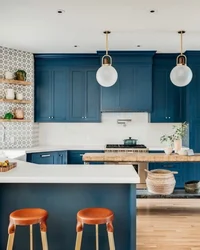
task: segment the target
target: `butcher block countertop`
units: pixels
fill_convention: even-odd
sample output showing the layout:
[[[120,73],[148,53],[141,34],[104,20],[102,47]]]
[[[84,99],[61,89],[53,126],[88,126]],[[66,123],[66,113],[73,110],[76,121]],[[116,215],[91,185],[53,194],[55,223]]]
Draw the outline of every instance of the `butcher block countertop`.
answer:
[[[88,153],[84,154],[83,159],[85,163],[94,162],[117,162],[115,163],[122,162],[171,162],[200,162],[200,153],[192,155],[193,156],[186,156],[175,154],[168,155],[160,153]]]

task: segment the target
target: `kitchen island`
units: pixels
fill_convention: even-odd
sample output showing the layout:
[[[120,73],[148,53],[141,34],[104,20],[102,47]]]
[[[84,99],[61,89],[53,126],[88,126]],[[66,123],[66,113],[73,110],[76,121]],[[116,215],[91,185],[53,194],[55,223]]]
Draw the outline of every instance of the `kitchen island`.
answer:
[[[83,159],[85,163],[94,162],[106,162],[115,164],[116,163],[126,163],[130,164],[135,162],[140,163],[147,162],[145,163],[156,162],[200,162],[200,154],[196,154],[189,156],[175,154],[167,155],[163,153],[88,153],[84,154]]]
[[[111,165],[40,165],[19,161],[17,161],[18,166],[10,171],[4,173],[0,173],[0,186],[1,190],[0,197],[0,219],[1,223],[0,230],[0,250],[6,249],[7,237],[7,231],[9,215],[12,210],[29,207],[40,207],[45,209],[49,212],[48,227],[48,235],[49,249],[64,250],[62,249],[74,250],[76,234],[76,214],[80,209],[88,207],[107,207],[114,211],[115,216],[114,223],[114,232],[116,249],[121,250],[136,250],[136,183],[139,183],[139,177],[133,167],[120,165],[114,167]],[[15,249],[26,250],[29,246],[29,229],[26,227],[17,227],[15,239]],[[86,225],[84,229],[82,246],[82,250],[91,249],[95,248],[95,227]],[[104,250],[108,249],[108,245],[107,234],[105,225],[99,226],[99,235],[100,249]],[[39,230],[39,226],[34,226],[34,249],[41,249],[41,243]]]

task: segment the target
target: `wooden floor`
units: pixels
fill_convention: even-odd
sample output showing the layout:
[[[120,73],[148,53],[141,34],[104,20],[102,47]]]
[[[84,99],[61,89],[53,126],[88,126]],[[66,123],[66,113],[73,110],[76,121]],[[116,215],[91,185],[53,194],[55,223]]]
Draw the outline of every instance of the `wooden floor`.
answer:
[[[176,199],[138,199],[137,202],[138,211],[137,212],[137,250],[149,250],[153,249],[157,250],[200,250],[200,199],[190,200],[182,199],[184,200]]]

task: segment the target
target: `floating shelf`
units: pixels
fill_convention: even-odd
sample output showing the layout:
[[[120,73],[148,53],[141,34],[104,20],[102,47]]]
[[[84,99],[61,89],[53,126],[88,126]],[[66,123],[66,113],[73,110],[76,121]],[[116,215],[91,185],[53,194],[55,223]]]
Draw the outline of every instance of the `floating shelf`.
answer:
[[[0,119],[0,122],[33,122],[31,120],[27,120],[23,119],[19,120],[21,119]]]
[[[21,85],[31,85],[31,82],[23,81],[15,80],[1,79],[0,78],[0,83],[16,84]]]
[[[23,100],[9,99],[0,99],[0,102],[12,103],[25,104],[29,104],[32,102],[29,100]]]

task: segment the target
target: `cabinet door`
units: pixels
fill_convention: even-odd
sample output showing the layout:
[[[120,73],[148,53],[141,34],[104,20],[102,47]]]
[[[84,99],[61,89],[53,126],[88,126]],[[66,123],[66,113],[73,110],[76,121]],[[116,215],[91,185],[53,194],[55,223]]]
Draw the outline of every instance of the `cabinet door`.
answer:
[[[57,68],[59,69],[54,69],[52,70],[53,92],[52,94],[53,98],[52,107],[53,105],[53,117],[52,121],[55,122],[62,122],[67,121],[68,102],[67,93],[67,78],[68,74],[67,69]]]
[[[185,119],[184,112],[184,89],[176,86],[171,82],[170,78],[170,74],[171,70],[168,70],[166,73],[166,106],[167,104],[166,111],[166,117],[168,117],[169,122],[184,122],[184,117]]]
[[[67,152],[65,151],[60,151],[56,152],[56,160],[55,164],[61,164],[62,165],[63,164],[67,164]]]
[[[52,71],[46,68],[36,68],[35,77],[35,84],[36,82],[35,91],[35,121],[38,122],[50,122],[52,118],[53,114],[52,109]]]
[[[69,151],[68,156],[68,164],[84,164],[83,160],[82,159],[83,156],[85,152],[81,151]]]
[[[115,67],[118,73],[118,79],[116,83],[113,86],[109,87],[101,87],[101,111],[104,112],[116,112],[120,110],[119,99],[119,90],[120,86],[119,79],[120,76],[119,69],[116,65]]]
[[[179,88],[172,84],[171,80],[170,79],[170,70],[168,69],[160,68],[156,67],[153,71],[153,110],[151,114],[151,122],[165,122],[163,123],[172,122],[183,122],[183,106],[184,102],[183,97],[183,91]]]
[[[99,122],[101,121],[100,116],[101,118],[100,107],[100,86],[96,80],[96,70],[98,69],[92,69],[90,70],[86,70],[85,73],[86,84],[86,88],[85,92],[86,96],[85,100],[86,100],[85,120],[87,121],[94,122]]]
[[[31,161],[32,163],[41,164],[55,164],[56,160],[56,158],[55,160],[56,156],[55,152],[43,152],[39,153],[33,153],[31,157]]]
[[[134,80],[133,78],[134,84],[134,88],[132,96],[133,102],[134,100],[133,108],[132,110],[136,112],[151,112],[152,110],[152,65],[135,65],[134,68]]]
[[[85,82],[85,74],[84,70],[80,69],[71,69],[70,72],[70,101],[69,105],[70,110],[69,117],[70,121],[74,122],[85,121],[86,117],[85,110],[86,98],[85,100],[86,94],[86,90],[85,92],[86,87]]]
[[[134,80],[135,75],[135,71],[133,66],[131,65],[120,65],[122,66],[118,67],[118,72],[119,90],[119,111],[123,112],[124,111],[132,111],[136,108],[135,105],[136,102],[134,100],[135,82]]]
[[[150,112],[152,108],[152,84],[151,80],[152,72],[152,65],[147,65],[141,64],[143,65],[119,63],[114,65],[118,73],[118,79],[114,86],[108,88],[102,87],[101,92],[102,90],[101,99],[102,104],[101,109],[102,111],[125,112]]]

